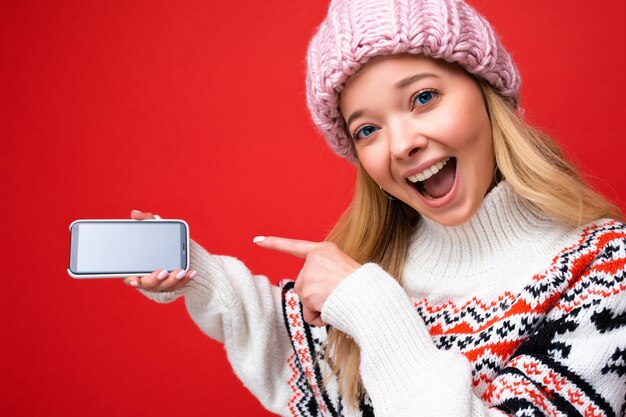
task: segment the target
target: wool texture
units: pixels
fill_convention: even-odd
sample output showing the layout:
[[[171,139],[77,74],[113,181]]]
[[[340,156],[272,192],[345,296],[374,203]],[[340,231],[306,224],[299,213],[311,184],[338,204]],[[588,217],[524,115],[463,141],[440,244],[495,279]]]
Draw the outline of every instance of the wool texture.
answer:
[[[374,57],[405,53],[425,56],[458,64],[471,74],[486,81],[516,109],[519,102],[520,76],[510,56],[487,21],[462,0],[333,0],[327,16],[310,42],[307,60],[307,103],[314,122],[324,135],[328,144],[337,154],[354,162],[351,141],[346,132],[345,123],[339,109],[339,97],[348,78],[358,72],[361,67]]]
[[[206,334],[224,343],[234,371],[268,410],[286,417],[339,416],[382,417],[431,416],[623,416],[626,410],[626,225],[606,218],[575,229],[558,224],[519,196],[503,181],[487,195],[478,213],[462,226],[445,227],[422,218],[413,237],[400,284],[375,264],[365,264],[338,285],[323,305],[322,320],[355,338],[361,353],[360,371],[366,393],[358,410],[348,408],[338,393],[336,378],[330,377],[325,348],[326,328],[310,326],[303,320],[302,305],[289,280],[273,286],[264,276],[254,276],[235,258],[211,255],[194,243],[192,247],[192,267],[198,270],[197,278],[181,289],[168,295],[143,292],[155,301],[168,302],[184,295],[190,316]]]

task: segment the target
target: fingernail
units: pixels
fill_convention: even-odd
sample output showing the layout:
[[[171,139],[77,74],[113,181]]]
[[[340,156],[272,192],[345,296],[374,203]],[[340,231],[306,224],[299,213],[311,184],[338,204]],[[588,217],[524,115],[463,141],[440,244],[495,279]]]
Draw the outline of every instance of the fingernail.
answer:
[[[133,209],[132,212],[137,214],[141,214],[142,212],[139,210]]]
[[[264,236],[257,236],[253,238],[253,243],[258,243],[262,242],[267,238]]]
[[[168,271],[164,269],[157,275],[157,278],[160,280],[162,280],[168,276]]]
[[[138,286],[138,282],[136,281],[131,281],[129,285],[134,287]]]
[[[195,270],[193,270],[188,276],[188,278],[192,279],[197,275],[197,271]]]
[[[180,270],[182,271],[178,271],[180,272],[176,274],[176,278],[180,280],[181,279],[186,275],[186,271],[184,270]]]

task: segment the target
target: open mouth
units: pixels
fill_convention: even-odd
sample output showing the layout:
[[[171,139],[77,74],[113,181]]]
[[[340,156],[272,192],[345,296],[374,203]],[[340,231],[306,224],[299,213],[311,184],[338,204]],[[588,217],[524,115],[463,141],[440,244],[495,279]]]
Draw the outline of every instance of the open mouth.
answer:
[[[428,200],[437,200],[447,195],[453,189],[456,173],[456,158],[451,157],[438,162],[425,170],[406,179],[407,183],[414,187],[418,192]]]

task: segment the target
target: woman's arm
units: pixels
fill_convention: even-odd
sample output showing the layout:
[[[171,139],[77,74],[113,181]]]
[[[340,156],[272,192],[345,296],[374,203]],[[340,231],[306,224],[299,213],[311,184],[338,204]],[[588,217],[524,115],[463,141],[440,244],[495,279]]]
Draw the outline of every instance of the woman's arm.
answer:
[[[623,231],[613,235],[609,232],[597,239],[598,250],[585,254],[586,265],[569,265],[571,270],[563,272],[564,280],[556,293],[545,289],[544,298],[557,297],[537,332],[521,345],[480,398],[472,392],[472,365],[462,353],[437,349],[421,317],[415,312],[412,302],[397,282],[376,265],[368,263],[345,279],[327,299],[322,311],[322,320],[353,336],[361,349],[361,374],[365,388],[372,401],[377,416],[409,415],[414,416],[561,415],[572,415],[574,409],[582,415],[623,415],[626,386],[626,324],[625,316],[626,300],[625,267],[626,247]]]
[[[288,416],[287,405],[291,391],[287,383],[292,375],[287,361],[293,352],[285,327],[281,306],[281,290],[263,276],[253,276],[243,263],[232,257],[211,255],[193,240],[190,244],[190,268],[197,271],[196,276],[185,285],[172,292],[155,292],[141,290],[144,295],[157,302],[171,302],[182,296],[192,319],[205,334],[214,339],[224,343],[228,358],[235,372],[245,385],[261,402],[269,411]]]

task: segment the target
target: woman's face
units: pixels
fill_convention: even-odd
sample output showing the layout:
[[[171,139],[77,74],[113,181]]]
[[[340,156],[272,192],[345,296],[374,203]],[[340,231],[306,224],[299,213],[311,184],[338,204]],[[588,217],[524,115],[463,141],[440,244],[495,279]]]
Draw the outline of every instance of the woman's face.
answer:
[[[397,55],[371,61],[347,82],[340,99],[340,108],[350,135],[354,140],[358,159],[371,178],[386,191],[413,208],[422,215],[446,226],[454,226],[464,223],[477,211],[494,180],[495,163],[490,123],[480,88],[475,80],[458,67],[439,61],[417,56]]]

